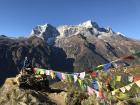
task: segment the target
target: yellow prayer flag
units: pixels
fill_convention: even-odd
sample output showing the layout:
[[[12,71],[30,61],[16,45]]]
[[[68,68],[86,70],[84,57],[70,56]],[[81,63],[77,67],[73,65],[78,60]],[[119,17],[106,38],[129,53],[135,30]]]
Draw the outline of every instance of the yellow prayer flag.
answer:
[[[116,81],[121,81],[121,76],[116,76]]]
[[[40,69],[40,73],[41,75],[45,74],[45,71],[42,69]]]
[[[115,95],[117,91],[118,93],[119,89],[116,89],[110,93],[112,93],[112,95]]]
[[[100,66],[96,66],[99,67],[103,67],[105,65],[98,65]]]
[[[78,81],[80,85],[81,87],[82,85],[82,80],[80,79],[78,79]]]
[[[55,77],[55,75],[53,71],[51,71],[50,74],[53,80]]]

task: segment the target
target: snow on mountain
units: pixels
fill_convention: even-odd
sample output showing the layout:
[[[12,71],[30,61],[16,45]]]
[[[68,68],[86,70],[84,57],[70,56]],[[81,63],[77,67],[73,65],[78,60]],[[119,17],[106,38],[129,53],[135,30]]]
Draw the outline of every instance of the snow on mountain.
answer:
[[[82,22],[84,23],[77,25],[80,26],[88,28],[93,28],[94,27],[98,29],[99,27],[97,23],[95,22],[91,22],[93,21],[89,20],[85,22]]]
[[[33,28],[32,32],[31,32],[30,36],[36,36],[44,40],[49,44],[52,44],[57,36],[59,35],[59,33],[56,28],[49,24],[44,24],[46,25],[38,25],[37,27]]]
[[[105,28],[98,27],[100,26],[95,22],[93,22],[90,20],[87,21],[82,23],[78,25],[64,25],[56,27],[53,26],[49,24],[41,25],[36,26],[38,27],[33,28],[32,33],[31,31],[31,36],[36,35],[34,36],[40,37],[40,38],[45,40],[49,45],[52,45],[56,39],[61,39],[63,37],[69,37],[71,36],[80,34],[86,37],[91,36],[95,36],[100,39],[102,39],[106,37],[110,37],[114,35],[120,35],[118,34],[124,35],[118,32],[116,34],[112,29],[111,27]]]

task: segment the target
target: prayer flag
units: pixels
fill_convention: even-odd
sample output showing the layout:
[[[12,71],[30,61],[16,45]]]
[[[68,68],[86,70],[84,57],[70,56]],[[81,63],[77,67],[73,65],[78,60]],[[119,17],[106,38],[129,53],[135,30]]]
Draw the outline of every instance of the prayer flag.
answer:
[[[85,76],[85,72],[80,73],[80,76],[79,76],[81,80],[83,80]]]
[[[33,71],[35,75],[36,73],[36,68],[33,68]]]
[[[138,81],[139,79],[140,81],[140,75],[135,75],[134,78],[134,82]]]
[[[101,89],[99,89],[99,96],[100,98],[104,98],[103,90]]]
[[[122,75],[122,81],[126,83],[127,81],[128,83],[128,76],[126,75]]]
[[[111,83],[109,82],[113,79],[112,78],[110,75],[107,79],[106,83]]]
[[[46,70],[46,75],[50,75],[50,70]]]
[[[116,81],[121,81],[121,76],[116,76]]]
[[[140,80],[136,82],[135,82],[139,88],[140,86]]]
[[[50,74],[53,80],[55,77],[54,70],[53,72],[51,69]]]
[[[56,77],[57,75],[58,79],[62,80],[62,76],[60,72],[56,72]]]
[[[74,75],[74,84],[76,82],[78,78],[77,79],[77,75]]]
[[[131,87],[132,86],[128,85],[124,87],[129,91],[131,88]]]
[[[66,76],[68,77],[68,81],[71,82],[72,82],[72,76],[73,75],[69,74]]]
[[[128,76],[128,80],[129,82],[133,82],[133,76]]]
[[[116,89],[110,93],[112,93],[112,95],[115,95],[117,91],[118,93],[119,89]]]
[[[44,69],[40,69],[40,73],[41,75],[45,74],[45,70]]]
[[[66,78],[64,73],[61,73],[62,77],[62,80],[65,80]]]
[[[88,86],[87,87],[88,95],[93,95],[93,93],[94,93],[92,88]]]
[[[97,72],[95,71],[94,70],[91,74],[91,76],[95,78],[96,76],[97,78]]]
[[[98,84],[96,80],[93,80],[92,83],[92,88],[96,90],[100,89],[99,88]]]
[[[96,67],[95,70],[102,70],[103,69],[103,65],[100,65]]]
[[[43,70],[45,69],[35,68],[36,72],[35,74],[40,75],[41,74],[45,74],[45,70]]]
[[[81,79],[78,79],[78,81],[81,88],[83,84]]]
[[[123,87],[119,89],[124,93],[125,93],[125,88]]]
[[[131,87],[134,85],[134,82],[128,85],[132,86]]]
[[[108,63],[103,65],[103,70],[106,71],[111,67],[111,63]]]

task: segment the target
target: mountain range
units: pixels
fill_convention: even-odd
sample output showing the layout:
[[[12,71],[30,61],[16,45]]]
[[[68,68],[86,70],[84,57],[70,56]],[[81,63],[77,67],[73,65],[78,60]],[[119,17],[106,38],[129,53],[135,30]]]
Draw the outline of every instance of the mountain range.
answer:
[[[107,63],[113,60],[115,60],[121,57],[129,55],[135,52],[140,51],[140,41],[128,38],[126,36],[119,32],[114,32],[110,27],[104,28],[99,26],[96,22],[93,22],[90,20],[87,21],[82,23],[78,25],[64,25],[56,27],[52,26],[51,24],[39,25],[34,28],[33,28],[31,33],[28,37],[24,38],[10,38],[4,35],[0,36],[0,71],[1,83],[6,77],[11,76],[13,76],[17,74],[23,66],[23,62],[25,57],[27,56],[31,63],[31,65],[35,67],[38,66],[42,68],[51,69],[58,71],[74,72],[74,71],[78,72],[83,71],[86,69],[93,69],[96,65]],[[124,64],[128,64],[128,65],[132,63],[135,64],[140,63],[140,60],[136,58],[136,60],[131,62],[123,62]]]

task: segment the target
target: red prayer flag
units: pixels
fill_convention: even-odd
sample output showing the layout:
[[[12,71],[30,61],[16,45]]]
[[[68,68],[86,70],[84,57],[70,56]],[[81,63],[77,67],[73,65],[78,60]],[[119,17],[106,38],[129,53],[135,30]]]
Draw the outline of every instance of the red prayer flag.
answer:
[[[99,89],[99,96],[100,98],[104,98],[103,90],[101,89]]]
[[[134,75],[134,82],[138,81],[139,79],[140,81],[140,75],[136,75],[135,77]]]
[[[92,77],[97,77],[97,75],[96,71],[93,71],[91,74]]]

